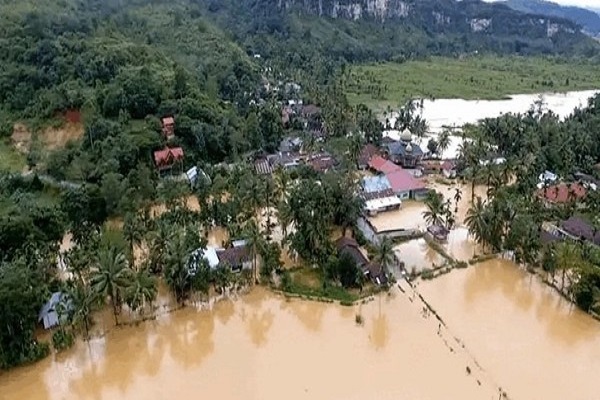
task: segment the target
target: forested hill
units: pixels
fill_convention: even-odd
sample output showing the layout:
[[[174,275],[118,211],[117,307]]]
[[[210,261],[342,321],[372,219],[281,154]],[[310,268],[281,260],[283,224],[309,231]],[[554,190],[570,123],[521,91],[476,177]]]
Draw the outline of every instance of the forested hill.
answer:
[[[543,15],[565,18],[577,23],[588,33],[594,35],[600,35],[600,15],[596,12],[579,7],[571,6],[564,6],[552,2],[541,0],[507,0],[503,3],[514,9],[522,12]]]
[[[222,111],[220,101],[239,102],[256,88],[259,77],[259,70],[250,57],[221,31],[206,19],[199,7],[188,1],[104,0],[0,0],[0,7],[0,107],[5,114],[28,118],[45,118],[69,108],[82,109],[109,117],[117,117],[120,110],[126,110],[132,118],[142,118],[147,115],[166,113],[184,99],[199,103],[208,110],[203,114],[215,116]]]
[[[426,55],[458,55],[477,51],[504,54],[556,54],[567,55],[582,54],[588,57],[598,53],[598,46],[580,32],[580,28],[573,22],[560,18],[523,14],[504,5],[470,0],[465,1],[445,0],[390,0],[386,1],[364,0],[204,0],[203,2],[219,23],[231,30],[239,40],[261,52],[269,51],[270,39],[274,37],[287,45],[288,50],[309,47],[334,57],[342,57],[347,60],[384,59],[396,58],[400,59]]]

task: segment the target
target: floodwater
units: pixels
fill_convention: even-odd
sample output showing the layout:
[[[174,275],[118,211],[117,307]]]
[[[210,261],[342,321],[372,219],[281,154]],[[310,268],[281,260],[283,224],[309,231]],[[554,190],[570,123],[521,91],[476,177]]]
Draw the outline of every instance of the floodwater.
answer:
[[[467,228],[461,226],[451,230],[448,236],[447,242],[442,244],[442,245],[446,251],[453,259],[466,262],[473,258],[477,254],[482,252],[480,246],[475,243],[473,238],[469,236],[469,233]]]
[[[102,399],[165,399],[211,397],[222,399],[327,399],[462,399],[466,400],[497,399],[498,389],[492,378],[476,367],[472,358],[452,340],[433,318],[422,314],[422,305],[397,289],[389,296],[384,295],[367,304],[350,307],[285,299],[259,288],[236,301],[225,300],[215,304],[210,310],[185,309],[161,316],[157,320],[112,330],[103,337],[77,343],[74,348],[30,366],[17,369],[0,375],[0,398],[37,400]],[[355,318],[359,312],[363,319],[363,325],[356,325]]]
[[[387,230],[404,229],[420,229],[422,230],[426,228],[426,224],[423,218],[422,213],[427,209],[423,202],[408,200],[402,202],[400,209],[392,211],[388,211],[380,213],[376,216],[368,218],[371,223],[377,230],[379,232]]]
[[[394,247],[394,250],[398,258],[404,262],[406,271],[410,273],[414,271],[418,273],[426,269],[433,269],[442,266],[446,261],[441,255],[429,246],[425,239],[420,238],[402,243]]]
[[[508,100],[474,100],[450,99],[424,100],[422,114],[429,126],[431,137],[435,137],[447,127],[461,127],[467,123],[474,123],[485,118],[494,118],[509,113],[525,113],[530,109],[533,103],[542,98],[545,103],[545,108],[552,111],[560,117],[564,118],[573,112],[575,108],[586,106],[589,98],[600,92],[596,90],[587,90],[562,93],[520,94],[512,95]],[[456,158],[459,146],[462,141],[461,136],[451,136],[450,146],[444,151],[443,158]],[[383,134],[394,138],[398,137],[399,131],[389,130]],[[425,138],[420,143],[424,149],[429,138]],[[393,126],[395,122],[395,117],[391,117],[389,123]]]
[[[600,398],[600,323],[576,309],[533,275],[528,274],[505,260],[492,260],[464,270],[457,270],[431,281],[421,283],[418,290],[444,319],[450,331],[464,342],[472,355],[489,374],[507,391],[512,399],[535,400],[588,400]]]

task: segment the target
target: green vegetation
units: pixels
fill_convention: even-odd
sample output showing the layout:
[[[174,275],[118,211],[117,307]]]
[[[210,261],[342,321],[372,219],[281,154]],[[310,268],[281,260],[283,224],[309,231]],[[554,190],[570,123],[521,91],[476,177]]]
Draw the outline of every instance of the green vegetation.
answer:
[[[11,172],[21,172],[26,164],[26,160],[24,155],[20,153],[9,143],[9,139],[0,139],[0,171]]]
[[[384,63],[352,66],[342,78],[342,83],[351,104],[363,103],[375,108],[382,110],[389,106],[396,107],[410,99],[422,97],[429,98],[500,99],[512,94],[595,89],[600,88],[600,64],[574,60],[534,57],[471,56],[460,59],[443,58],[435,57],[427,60],[409,61],[402,63]]]
[[[508,115],[484,120],[473,129],[474,140],[462,146],[459,167],[466,178],[483,183],[487,186],[487,201],[474,196],[465,221],[471,235],[490,253],[512,252],[516,261],[531,266],[540,264],[552,275],[559,270],[562,274],[560,290],[566,292],[584,311],[597,310],[600,304],[600,254],[597,247],[589,237],[578,240],[567,240],[556,244],[544,245],[541,240],[542,223],[560,221],[579,214],[596,216],[600,214],[600,196],[596,190],[588,190],[585,199],[579,199],[575,191],[576,180],[573,174],[581,171],[598,179],[599,173],[595,166],[600,158],[600,137],[597,128],[600,124],[600,95],[590,99],[586,108],[576,110],[573,114],[562,121],[555,115],[545,110],[543,103],[537,102],[526,114]],[[568,192],[566,198],[556,204],[544,204],[540,198],[554,190],[547,182],[541,190],[537,187],[539,176],[545,170],[553,171],[563,177]],[[507,160],[501,164],[480,162],[500,155]],[[590,227],[595,235],[598,230],[595,217]],[[507,185],[513,176],[519,177],[513,185]]]
[[[352,304],[360,298],[358,294],[341,287],[329,285],[323,280],[323,276],[319,269],[306,267],[289,273],[291,280],[287,286],[283,287],[284,292],[301,296],[320,299],[329,299],[339,301],[344,304]]]

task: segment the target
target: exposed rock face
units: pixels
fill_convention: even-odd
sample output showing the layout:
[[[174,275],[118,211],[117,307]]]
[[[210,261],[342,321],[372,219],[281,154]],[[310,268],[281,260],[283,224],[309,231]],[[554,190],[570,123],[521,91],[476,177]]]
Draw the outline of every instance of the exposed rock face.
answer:
[[[539,23],[539,16],[524,14],[510,9],[503,5],[476,1],[436,0],[425,1],[421,0],[264,0],[275,2],[281,10],[295,11],[333,18],[338,18],[352,20],[369,19],[383,22],[394,19],[404,19],[422,25],[439,29],[446,27],[461,28],[473,32],[492,33],[497,29],[506,32],[506,19],[511,19],[511,25],[522,27],[535,26],[540,29],[540,36],[551,36],[558,32],[577,32],[577,26],[568,20],[546,17],[543,25]]]

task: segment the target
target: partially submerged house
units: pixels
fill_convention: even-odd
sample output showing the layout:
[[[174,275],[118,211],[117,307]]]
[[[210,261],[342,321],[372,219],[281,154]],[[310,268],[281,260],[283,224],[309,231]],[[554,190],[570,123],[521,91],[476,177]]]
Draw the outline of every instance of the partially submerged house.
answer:
[[[319,154],[308,156],[307,164],[311,166],[316,172],[324,173],[335,168],[338,164],[336,159],[328,153],[319,153]]]
[[[364,276],[369,278],[374,284],[381,285],[388,283],[388,279],[383,268],[379,264],[369,261],[368,257],[364,255],[355,239],[346,237],[342,237],[335,242],[338,253],[338,255],[347,254],[353,259],[359,269],[363,272]]]
[[[423,157],[423,151],[418,144],[412,141],[412,133],[407,129],[400,134],[400,140],[383,144],[383,151],[387,158],[393,162],[405,168],[416,168],[420,163]]]
[[[49,329],[60,324],[62,320],[66,318],[69,311],[72,310],[72,305],[71,301],[67,296],[67,295],[61,292],[54,292],[46,303],[42,307],[38,315],[38,322],[42,323],[44,329]]]
[[[363,178],[362,183],[363,190],[362,195],[364,202],[364,208],[369,215],[373,216],[380,212],[395,210],[401,206],[401,200],[395,195],[389,182],[386,176],[375,176],[373,177],[367,177]]]
[[[162,127],[162,132],[164,137],[168,140],[172,139],[174,137],[175,133],[175,122],[173,117],[169,116],[170,117],[165,117],[161,119]]]
[[[568,219],[562,222],[561,225],[562,230],[567,234],[573,239],[585,241],[596,245],[600,247],[600,232],[592,224],[585,220],[579,217],[573,216]]]
[[[201,256],[207,263],[210,269],[214,270],[215,269],[222,265],[229,266],[233,272],[239,272],[245,269],[252,269],[252,260],[249,248],[245,240],[232,241],[232,246],[227,248],[218,248],[211,246],[209,246],[203,249],[197,249],[192,255],[192,259],[188,268],[190,274],[195,274],[197,267],[197,260],[194,259],[194,256]]]
[[[179,170],[178,172],[183,172],[183,165],[184,153],[182,147],[176,147],[172,148],[166,147],[164,149],[160,150],[154,152],[154,160],[156,167],[161,175],[164,175],[168,173],[172,173],[174,169]]]
[[[403,169],[398,169],[387,174],[385,174],[395,195],[402,200],[408,199],[423,200],[427,195],[429,191],[426,186],[421,180],[417,179],[409,172]]]

